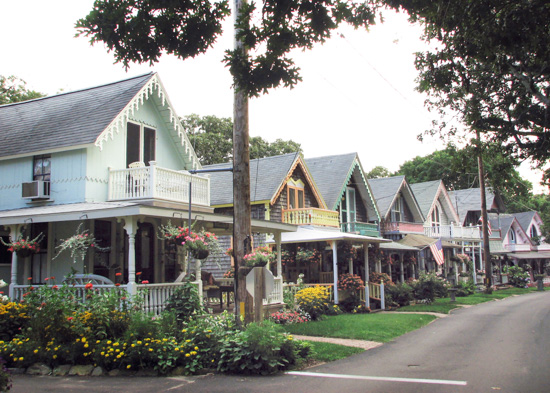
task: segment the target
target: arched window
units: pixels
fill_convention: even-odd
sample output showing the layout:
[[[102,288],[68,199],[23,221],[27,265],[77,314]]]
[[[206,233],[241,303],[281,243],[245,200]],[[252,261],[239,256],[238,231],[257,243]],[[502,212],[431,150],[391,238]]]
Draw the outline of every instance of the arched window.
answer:
[[[430,223],[432,227],[440,227],[441,223],[441,211],[439,203],[437,203],[434,207],[430,216]]]
[[[512,227],[509,232],[509,243],[511,244],[515,244],[516,242],[516,235]]]
[[[539,236],[537,229],[535,225],[532,225],[530,229],[530,238],[535,238]]]

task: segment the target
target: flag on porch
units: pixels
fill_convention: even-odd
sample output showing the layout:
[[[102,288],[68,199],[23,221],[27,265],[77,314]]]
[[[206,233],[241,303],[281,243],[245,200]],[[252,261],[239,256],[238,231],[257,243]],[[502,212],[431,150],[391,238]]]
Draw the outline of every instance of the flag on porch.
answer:
[[[490,221],[488,221],[487,225],[489,237],[492,233],[492,227],[491,229]],[[483,225],[483,217],[480,217],[479,219],[480,225]]]
[[[438,239],[437,241],[433,243],[429,246],[433,256],[438,265],[443,265],[444,261],[444,257],[441,239]]]

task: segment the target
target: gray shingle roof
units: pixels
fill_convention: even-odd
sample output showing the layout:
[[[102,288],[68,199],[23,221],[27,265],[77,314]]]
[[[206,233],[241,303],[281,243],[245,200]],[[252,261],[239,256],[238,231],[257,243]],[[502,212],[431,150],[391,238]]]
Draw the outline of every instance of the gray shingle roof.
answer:
[[[480,188],[472,188],[461,190],[449,191],[449,195],[453,204],[459,215],[462,224],[464,224],[467,215],[469,211],[481,211],[481,203]],[[487,209],[491,211],[494,205],[499,210],[501,210],[501,204],[500,199],[496,197],[496,196],[491,188],[486,188],[486,201]]]
[[[335,155],[306,159],[306,163],[329,209],[334,210],[337,208],[343,188],[347,185],[348,176],[357,155],[357,153],[349,153],[351,154]]]
[[[527,234],[530,226],[533,221],[535,216],[538,213],[535,211],[526,211],[528,212],[515,213],[513,214],[522,228]]]
[[[6,157],[32,154],[32,153],[73,146],[92,144],[129,102],[155,74],[147,74],[104,85],[23,102],[0,106],[0,157]]]
[[[412,184],[410,186],[417,201],[425,217],[427,218],[430,211],[435,200],[436,195],[440,185],[441,185],[441,180],[436,180],[427,182]]]
[[[271,200],[278,190],[297,159],[300,157],[300,153],[289,153],[289,154],[250,160],[250,164],[251,202]],[[233,204],[233,176],[232,172],[214,172],[209,174],[211,181],[211,206],[228,205]],[[225,163],[206,166],[202,169],[208,169],[223,168],[231,166],[231,163]]]
[[[406,176],[395,176],[393,177],[374,179],[369,179],[368,182],[370,186],[382,217],[385,217],[389,211],[396,195],[400,189]]]

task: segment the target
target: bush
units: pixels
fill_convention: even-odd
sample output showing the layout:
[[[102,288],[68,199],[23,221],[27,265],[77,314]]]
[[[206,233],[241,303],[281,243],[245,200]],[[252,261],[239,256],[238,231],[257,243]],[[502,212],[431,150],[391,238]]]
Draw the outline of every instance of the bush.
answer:
[[[504,268],[504,272],[508,274],[508,280],[510,284],[516,287],[521,288],[527,288],[530,281],[530,274],[522,268],[517,266],[508,266]]]
[[[267,321],[260,324],[249,324],[246,330],[230,336],[224,341],[220,350],[220,360],[218,364],[218,371],[225,372],[266,375],[285,370],[297,365],[310,356],[310,346],[305,343],[294,341],[291,335],[282,334],[273,323]]]
[[[6,392],[10,390],[12,386],[11,379],[11,377],[8,370],[6,369],[4,360],[0,358],[0,392]]]
[[[308,314],[312,320],[317,320],[328,311],[330,299],[330,295],[327,287],[321,286],[316,286],[312,287],[309,287],[302,289],[295,294],[295,299],[301,311]]]
[[[473,281],[474,280],[469,280],[466,282],[459,282],[456,286],[457,290],[456,295],[458,297],[465,297],[471,295],[475,292],[475,285]]]
[[[385,301],[387,306],[394,307],[400,307],[409,305],[413,298],[413,290],[411,286],[406,283],[399,283],[385,286]]]
[[[445,285],[445,281],[442,279],[437,277],[435,273],[421,273],[419,280],[415,282],[413,289],[414,298],[423,301],[430,303],[433,302],[436,297],[447,297],[447,289]]]
[[[174,311],[177,319],[183,321],[188,320],[191,316],[203,314],[204,312],[196,286],[189,281],[185,281],[183,286],[177,289],[167,300],[165,310],[168,311]]]
[[[362,304],[362,303],[358,294],[356,293],[351,294],[351,295],[344,299],[339,301],[339,306],[342,310],[344,312],[354,312],[352,311],[358,307],[358,306]]]
[[[302,314],[297,312],[291,312],[281,311],[279,312],[273,313],[269,316],[269,320],[270,320],[274,323],[283,325],[286,324],[291,324],[307,322],[309,321],[309,315]]]
[[[16,334],[20,333],[22,328],[25,327],[28,322],[29,317],[26,313],[26,305],[13,302],[9,302],[5,303],[0,303],[0,340],[8,341],[14,338]]]
[[[391,282],[392,282],[391,279],[388,274],[385,273],[371,272],[369,274],[369,282],[379,284],[383,279],[383,281],[385,285]]]

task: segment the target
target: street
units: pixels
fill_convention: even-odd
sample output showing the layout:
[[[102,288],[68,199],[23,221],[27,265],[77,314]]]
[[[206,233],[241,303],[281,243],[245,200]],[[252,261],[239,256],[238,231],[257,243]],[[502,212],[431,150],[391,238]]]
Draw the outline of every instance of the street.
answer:
[[[14,376],[13,392],[79,392],[85,389],[91,392],[229,392],[470,392],[510,392],[541,393],[550,391],[550,341],[547,336],[550,332],[550,292],[537,292],[454,311],[451,316],[437,320],[425,327],[410,333],[382,346],[342,360],[300,371],[276,376],[258,377],[215,375],[175,378],[123,378],[93,377],[83,378],[69,377],[65,378]]]

